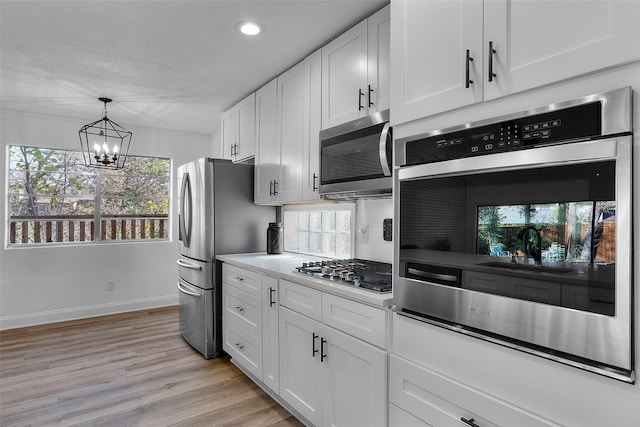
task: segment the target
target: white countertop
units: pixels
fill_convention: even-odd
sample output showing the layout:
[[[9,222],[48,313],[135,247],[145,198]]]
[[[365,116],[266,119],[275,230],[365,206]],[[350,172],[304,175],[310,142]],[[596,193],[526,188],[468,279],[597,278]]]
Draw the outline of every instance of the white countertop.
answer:
[[[246,253],[240,254],[218,255],[217,259],[226,263],[270,276],[275,278],[288,280],[297,283],[314,288],[319,290],[373,305],[384,307],[390,307],[393,303],[393,297],[392,293],[381,294],[338,283],[333,283],[304,274],[295,272],[295,267],[300,266],[302,262],[319,261],[327,259],[306,255],[286,252],[276,255],[271,255],[263,253]]]

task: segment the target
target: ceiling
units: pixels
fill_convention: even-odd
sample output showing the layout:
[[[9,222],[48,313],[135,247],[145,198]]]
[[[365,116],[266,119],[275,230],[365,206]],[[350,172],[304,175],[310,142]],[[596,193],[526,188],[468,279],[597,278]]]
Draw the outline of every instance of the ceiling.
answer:
[[[384,6],[388,0],[113,0],[0,0],[0,108],[4,110],[77,119],[80,125],[98,119],[103,111],[99,96],[114,99],[108,108],[110,118],[119,124],[209,134],[219,131],[221,112],[287,69],[345,30]],[[238,22],[254,19],[263,26],[263,33],[253,38],[242,34],[236,29]]]

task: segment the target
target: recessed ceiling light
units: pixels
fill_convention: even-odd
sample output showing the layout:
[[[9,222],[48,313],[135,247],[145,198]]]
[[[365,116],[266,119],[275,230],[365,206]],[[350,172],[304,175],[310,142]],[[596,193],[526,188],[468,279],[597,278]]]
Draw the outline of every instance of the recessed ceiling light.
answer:
[[[253,36],[259,34],[261,30],[261,28],[259,24],[254,22],[244,22],[239,24],[239,28],[242,33],[246,35]]]

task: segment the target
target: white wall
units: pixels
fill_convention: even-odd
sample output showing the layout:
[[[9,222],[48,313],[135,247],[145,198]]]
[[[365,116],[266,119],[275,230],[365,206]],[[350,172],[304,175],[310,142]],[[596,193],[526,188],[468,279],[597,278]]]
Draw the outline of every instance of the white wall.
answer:
[[[393,259],[393,242],[383,240],[383,220],[386,218],[393,218],[393,202],[391,198],[388,199],[372,200],[358,200],[356,206],[356,233],[355,257],[363,259],[392,263]]]
[[[80,149],[78,131],[85,122],[5,112],[1,112],[0,120],[2,151],[0,155],[0,184],[4,191],[0,203],[2,215],[0,262],[0,329],[4,329],[173,304],[177,304],[177,292],[175,288],[177,241],[177,206],[172,206],[170,241],[158,242],[92,244],[60,247],[6,248],[7,217],[6,178],[8,146],[14,144],[37,146],[49,148]],[[219,143],[214,146],[215,136],[191,134],[136,127],[122,124],[133,133],[130,154],[149,155],[171,158],[174,177],[172,193],[176,192],[175,168],[183,163],[203,156],[216,157]],[[115,280],[115,290],[106,291],[107,280]]]

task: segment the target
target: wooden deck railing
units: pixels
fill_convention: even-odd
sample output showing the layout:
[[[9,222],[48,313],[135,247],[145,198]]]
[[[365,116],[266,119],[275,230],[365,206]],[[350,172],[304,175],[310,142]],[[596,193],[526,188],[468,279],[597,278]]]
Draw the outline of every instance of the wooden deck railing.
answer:
[[[96,231],[94,215],[78,216],[43,216],[39,217],[23,216],[13,216],[10,220],[10,243],[18,245],[23,244],[53,243],[68,242],[83,242],[95,240]],[[163,239],[168,237],[168,215],[138,215],[134,216],[122,215],[114,215],[112,216],[102,216],[100,227],[100,240],[104,241],[123,240],[140,240]]]

